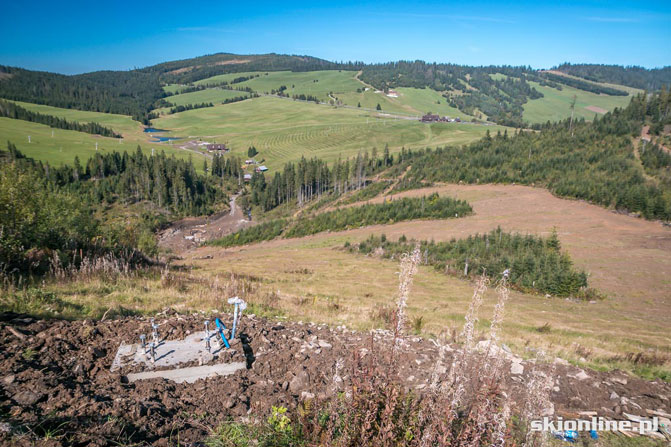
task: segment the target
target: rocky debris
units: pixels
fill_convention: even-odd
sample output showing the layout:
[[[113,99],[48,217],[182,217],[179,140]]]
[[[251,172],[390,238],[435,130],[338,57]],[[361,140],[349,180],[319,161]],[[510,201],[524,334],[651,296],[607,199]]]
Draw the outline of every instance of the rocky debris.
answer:
[[[123,439],[130,444],[168,445],[177,430],[185,444],[203,441],[209,429],[231,419],[266,417],[272,405],[293,409],[302,401],[322,398],[333,392],[334,384],[341,390],[348,384],[354,352],[367,361],[372,354],[381,361],[386,361],[379,353],[380,347],[388,344],[393,336],[389,331],[376,330],[371,333],[357,333],[342,327],[332,329],[322,325],[265,320],[245,314],[240,327],[241,341],[219,359],[201,358],[186,367],[215,362],[245,362],[245,368],[227,377],[215,377],[188,383],[173,383],[159,378],[127,383],[124,379],[129,373],[145,371],[148,366],[109,371],[120,343],[135,343],[141,333],[148,333],[149,320],[139,317],[105,321],[27,321],[19,326],[26,337],[22,340],[8,331],[0,331],[0,413],[13,433],[23,432],[46,419],[62,424],[61,430],[73,434],[69,442],[76,445],[112,445],[112,440]],[[504,346],[491,345],[486,341],[478,344],[481,353],[489,352],[504,357],[507,381],[505,387],[513,401],[522,401],[531,372],[539,368],[555,375],[551,407],[546,410],[548,414],[573,415],[598,408],[599,415],[624,418],[623,414],[653,417],[643,409],[671,415],[671,385],[628,377],[626,384],[613,380],[623,373],[586,372],[562,361],[548,364],[524,361]],[[446,374],[453,356],[462,351],[458,346],[445,347],[446,358],[442,366],[435,365],[440,347],[436,341],[407,336],[398,351],[398,374],[407,386],[420,393],[427,389],[433,373]],[[157,315],[162,333],[170,340],[180,340],[201,329],[205,315],[190,316],[166,312]],[[0,431],[0,444],[15,445],[9,435]],[[216,314],[227,322],[232,317]],[[25,357],[23,352],[35,352]]]
[[[572,376],[573,377],[578,380],[581,381],[589,379],[590,377],[585,371],[581,370],[578,373]]]
[[[12,400],[13,400],[17,403],[22,406],[31,406],[35,404],[44,398],[45,394],[41,393],[37,393],[30,390],[25,390],[17,393],[12,396]]]
[[[626,378],[620,377],[615,377],[611,378],[611,380],[612,382],[617,383],[623,385],[627,385],[628,382]]]
[[[510,373],[514,375],[520,375],[524,373],[524,367],[521,363],[515,362],[511,364],[511,366]]]

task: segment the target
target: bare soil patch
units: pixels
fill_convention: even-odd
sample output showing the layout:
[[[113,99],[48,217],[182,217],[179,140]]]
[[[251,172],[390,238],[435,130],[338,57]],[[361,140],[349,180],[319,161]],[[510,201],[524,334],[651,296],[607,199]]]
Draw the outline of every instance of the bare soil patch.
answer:
[[[182,446],[204,441],[212,428],[230,419],[266,417],[271,405],[282,405],[292,409],[303,399],[327,397],[336,391],[333,379],[337,360],[345,361],[342,376],[345,385],[349,379],[349,365],[355,351],[366,355],[372,347],[389,343],[391,334],[379,331],[372,335],[311,324],[270,321],[248,316],[243,317],[240,340],[222,361],[246,361],[247,368],[232,375],[177,384],[163,379],[151,379],[129,383],[123,378],[128,371],[109,372],[119,343],[136,342],[140,334],[150,332],[149,320],[136,318],[99,322],[87,321],[37,320],[14,314],[5,314],[0,316],[0,406],[2,421],[10,423],[11,431],[0,431],[0,445],[27,446],[51,433],[50,445],[121,445],[144,443],[159,446],[173,445],[177,438]],[[537,366],[555,377],[552,399],[557,414],[567,416],[583,410],[593,410],[606,417],[621,418],[622,412],[645,416],[646,408],[670,412],[671,385],[627,377],[620,373],[585,372],[559,360]],[[409,336],[400,353],[401,376],[408,387],[422,393],[431,378],[438,349],[431,341]],[[203,316],[172,315],[159,316],[160,333],[168,339],[180,339],[202,327]],[[534,364],[508,355],[506,385],[516,402],[524,394]],[[514,374],[510,362],[517,364]]]
[[[227,65],[242,64],[247,63],[251,61],[250,59],[230,59],[232,60],[220,61],[215,63],[215,65]]]
[[[248,226],[253,225],[243,214],[242,210],[235,204],[235,195],[230,202],[230,210],[225,212],[205,217],[191,217],[180,220],[174,223],[168,228],[159,233],[159,246],[175,253],[180,253],[197,247],[203,242],[219,238]]]
[[[592,106],[592,105],[590,106],[586,106],[585,109],[587,110],[601,114],[604,114],[608,112],[608,110],[602,108],[597,106]]]

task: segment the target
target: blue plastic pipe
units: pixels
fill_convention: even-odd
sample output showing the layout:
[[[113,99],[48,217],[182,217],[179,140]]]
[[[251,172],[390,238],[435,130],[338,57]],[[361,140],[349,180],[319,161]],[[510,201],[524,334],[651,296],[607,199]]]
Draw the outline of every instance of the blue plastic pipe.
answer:
[[[225,346],[230,349],[230,345],[228,341],[225,336],[224,331],[226,328],[219,318],[216,318],[215,321],[220,336]]]

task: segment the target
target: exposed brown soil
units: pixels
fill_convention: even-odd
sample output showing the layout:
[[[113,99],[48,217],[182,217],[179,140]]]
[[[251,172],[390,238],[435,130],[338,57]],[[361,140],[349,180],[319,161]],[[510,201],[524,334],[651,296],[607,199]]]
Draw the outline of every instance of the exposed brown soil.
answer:
[[[427,195],[435,192],[466,200],[473,206],[474,215],[458,219],[403,222],[385,226],[379,225],[348,231],[349,236],[366,236],[372,233],[385,233],[393,239],[403,234],[409,237],[437,241],[468,237],[473,234],[487,232],[499,226],[506,230],[547,236],[555,227],[564,248],[579,266],[589,272],[591,285],[605,292],[617,302],[619,308],[627,318],[641,319],[641,326],[652,320],[671,324],[671,305],[669,288],[671,273],[671,229],[660,223],[622,214],[580,201],[559,198],[544,189],[517,185],[445,185],[407,191],[390,197],[394,198]],[[381,203],[386,198],[381,196],[368,202]],[[333,233],[314,237],[332,237]],[[286,240],[275,243],[290,243]]]
[[[585,109],[587,110],[601,114],[604,114],[608,112],[608,110],[602,108],[597,106],[586,106]]]
[[[640,139],[646,141],[646,142],[650,142],[652,137],[651,136],[649,132],[650,125],[646,125],[642,127],[641,135]],[[659,148],[660,147],[665,151],[671,153],[671,149],[663,145],[659,144]],[[670,131],[665,128],[663,132],[667,133]]]
[[[180,445],[191,445],[204,439],[213,427],[230,419],[266,417],[271,404],[293,408],[303,399],[326,397],[344,384],[334,381],[336,361],[343,359],[345,366],[340,374],[344,382],[348,383],[349,363],[355,351],[370,355],[371,339],[376,340],[372,347],[379,349],[390,342],[390,334],[377,332],[372,335],[310,324],[267,321],[250,316],[243,317],[240,340],[226,359],[247,362],[247,369],[226,377],[217,377],[179,385],[159,378],[127,384],[122,371],[111,373],[109,369],[120,342],[135,342],[140,334],[150,332],[147,319],[134,318],[112,321],[46,321],[6,314],[0,316],[0,424],[0,445],[30,446],[50,432],[52,439],[44,445],[111,445],[143,443],[160,446],[180,441]],[[619,372],[603,373],[582,370],[558,361],[537,366],[556,377],[552,398],[557,414],[568,415],[583,410],[593,410],[604,416],[619,418],[622,412],[644,415],[646,408],[670,412],[671,385],[628,377]],[[400,376],[409,388],[424,391],[434,369],[438,347],[428,340],[408,336],[399,356]],[[179,339],[202,327],[203,316],[162,315],[159,319],[161,335],[169,339]],[[533,364],[510,356],[508,360],[523,366],[522,374],[514,374],[506,367],[506,387],[517,403],[522,400]]]
[[[250,59],[229,59],[231,60],[220,61],[215,63],[215,65],[226,65],[243,64],[247,63],[251,61]]]
[[[235,204],[235,196],[231,199],[230,206],[230,210],[225,212],[205,217],[191,217],[180,220],[174,223],[168,228],[159,233],[159,246],[175,253],[180,253],[199,246],[203,242],[221,237],[253,224],[243,214],[242,210]]]

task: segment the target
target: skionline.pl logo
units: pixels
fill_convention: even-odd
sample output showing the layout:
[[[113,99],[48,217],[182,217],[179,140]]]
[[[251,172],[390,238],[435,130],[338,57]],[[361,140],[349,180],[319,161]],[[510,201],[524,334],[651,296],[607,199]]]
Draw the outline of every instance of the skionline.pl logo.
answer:
[[[641,419],[635,427],[630,420],[621,421],[607,420],[602,417],[592,417],[590,420],[582,419],[577,420],[571,419],[564,420],[560,417],[553,421],[549,417],[545,417],[541,420],[532,420],[530,424],[532,431],[547,431],[551,433],[565,431],[637,431],[641,434],[658,431],[659,427],[659,421],[657,416],[650,419]]]

